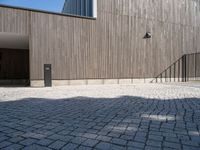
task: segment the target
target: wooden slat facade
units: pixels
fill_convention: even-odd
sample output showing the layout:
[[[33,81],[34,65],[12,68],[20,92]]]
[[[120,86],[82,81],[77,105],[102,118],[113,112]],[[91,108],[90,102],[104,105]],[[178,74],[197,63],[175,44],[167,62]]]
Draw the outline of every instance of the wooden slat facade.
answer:
[[[96,20],[58,15],[32,11],[10,8],[0,7],[0,32],[12,32],[22,34],[29,35],[30,49],[30,76],[31,80],[38,80],[43,79],[43,64],[52,64],[53,79],[57,80],[80,79],[112,79],[135,78],[150,78],[154,77],[160,73],[171,64],[184,54],[189,53],[200,52],[200,0],[97,0],[98,10],[98,15]],[[152,39],[146,39],[143,38],[147,31],[152,32]]]

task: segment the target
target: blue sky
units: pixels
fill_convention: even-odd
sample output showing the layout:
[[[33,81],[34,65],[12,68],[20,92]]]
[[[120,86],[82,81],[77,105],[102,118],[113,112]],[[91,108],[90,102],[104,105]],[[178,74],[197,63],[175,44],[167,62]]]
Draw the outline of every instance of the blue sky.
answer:
[[[0,0],[0,4],[2,4],[6,5],[22,7],[36,9],[50,11],[57,12],[61,12],[63,7],[64,1],[66,0]]]

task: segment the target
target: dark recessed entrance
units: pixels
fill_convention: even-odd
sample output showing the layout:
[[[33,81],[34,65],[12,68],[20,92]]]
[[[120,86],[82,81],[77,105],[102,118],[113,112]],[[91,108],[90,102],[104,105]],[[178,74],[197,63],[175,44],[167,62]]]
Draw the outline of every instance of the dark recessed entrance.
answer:
[[[16,34],[14,33],[4,33],[0,32],[0,86],[10,85],[13,86],[25,86],[29,85],[29,40],[28,36]]]
[[[29,52],[28,50],[12,49],[0,49],[0,85],[29,85]]]

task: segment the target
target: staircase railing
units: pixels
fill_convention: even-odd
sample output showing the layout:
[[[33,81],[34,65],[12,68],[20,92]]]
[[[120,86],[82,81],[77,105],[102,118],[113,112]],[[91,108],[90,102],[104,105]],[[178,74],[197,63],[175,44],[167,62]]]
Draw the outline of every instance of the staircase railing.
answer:
[[[200,53],[193,53],[191,54],[186,54],[184,55],[172,64],[162,72],[154,78],[151,82],[151,83],[166,82],[186,82],[192,80],[200,80]]]

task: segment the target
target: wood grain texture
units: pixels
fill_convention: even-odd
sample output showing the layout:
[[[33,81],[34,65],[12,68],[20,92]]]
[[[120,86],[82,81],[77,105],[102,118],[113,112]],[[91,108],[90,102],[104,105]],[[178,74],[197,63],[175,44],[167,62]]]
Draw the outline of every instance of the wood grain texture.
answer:
[[[0,31],[5,32],[14,32],[26,34],[28,33],[30,37],[30,58],[31,80],[37,80],[43,79],[43,64],[52,64],[53,79],[57,80],[78,79],[99,79],[134,78],[151,78],[156,76],[184,54],[200,51],[200,26],[200,2],[197,0],[98,0],[98,16],[96,20],[63,16],[38,12],[12,9],[13,8],[0,8]],[[16,22],[7,29],[2,24],[12,23],[11,18],[15,15]],[[152,33],[152,39],[142,39],[147,31]]]
[[[0,32],[7,32],[16,33],[24,35],[29,35],[29,23],[30,25],[29,11],[19,10],[21,9],[15,9],[0,7]]]

